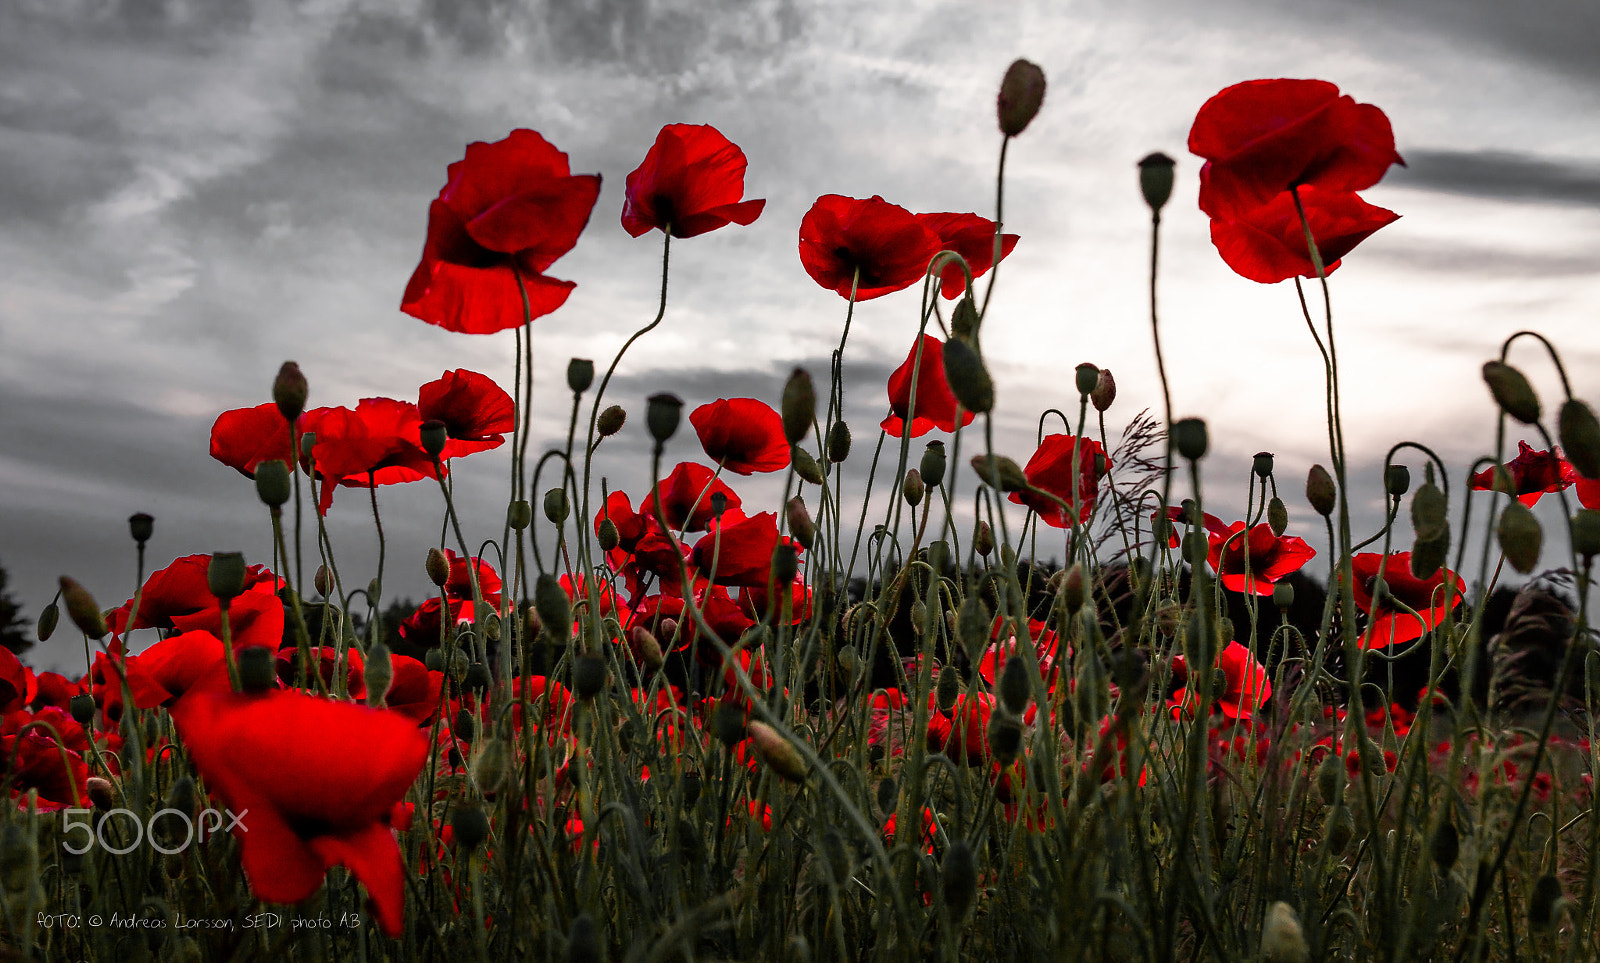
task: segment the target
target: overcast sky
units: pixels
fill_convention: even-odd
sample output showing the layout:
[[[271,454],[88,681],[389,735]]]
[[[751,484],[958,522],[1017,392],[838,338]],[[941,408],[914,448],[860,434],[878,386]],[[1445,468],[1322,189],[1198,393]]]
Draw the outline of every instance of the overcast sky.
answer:
[[[665,387],[694,404],[741,394],[776,402],[784,375],[798,363],[824,377],[845,303],[809,280],[796,256],[797,223],[818,194],[879,195],[913,210],[993,212],[996,84],[1016,56],[1039,62],[1050,82],[1043,112],[1009,152],[1006,227],[1023,238],[1003,268],[984,342],[998,384],[997,447],[1025,462],[1042,408],[1071,405],[1071,367],[1089,360],[1117,373],[1113,429],[1159,400],[1143,289],[1149,230],[1133,164],[1152,149],[1178,157],[1178,184],[1163,233],[1162,328],[1177,410],[1210,421],[1212,497],[1236,505],[1253,451],[1275,450],[1298,530],[1310,517],[1299,492],[1306,467],[1326,458],[1320,364],[1288,284],[1261,286],[1234,276],[1214,253],[1195,201],[1197,161],[1183,147],[1196,109],[1221,87],[1253,77],[1322,77],[1388,113],[1408,166],[1365,195],[1404,216],[1351,254],[1333,280],[1348,439],[1366,503],[1378,492],[1373,462],[1406,437],[1437,446],[1458,473],[1492,445],[1492,408],[1477,371],[1513,330],[1536,327],[1561,346],[1578,394],[1600,401],[1600,58],[1600,7],[1588,2],[1184,3],[631,0],[242,3],[217,0],[0,0],[0,526],[0,561],[31,618],[70,572],[110,606],[133,593],[133,554],[124,519],[141,509],[157,517],[150,567],[193,552],[242,548],[253,562],[269,558],[267,519],[249,482],[207,456],[208,427],[221,410],[263,403],[280,362],[293,357],[311,380],[313,405],[351,404],[372,394],[406,398],[446,369],[467,366],[511,385],[512,337],[450,334],[399,313],[400,295],[421,251],[428,205],[467,143],[531,127],[569,154],[574,173],[600,172],[605,184],[586,234],[549,273],[579,284],[565,308],[536,322],[536,450],[565,432],[567,358],[606,360],[655,309],[660,235],[630,239],[619,225],[623,183],[665,122],[712,123],[748,154],[747,196],[769,199],[759,221],[675,244],[668,319],[625,362],[612,393],[633,417],[602,463],[613,487],[640,489],[647,473],[642,398]],[[905,292],[859,306],[846,362],[858,449],[870,453],[887,373],[912,344],[917,295]],[[380,492],[391,548],[390,596],[422,592],[420,555],[438,534],[438,494],[419,484]],[[499,532],[508,460],[503,451],[475,456],[458,467],[470,539]],[[370,571],[375,536],[360,492],[342,491],[329,519],[344,565]],[[1557,386],[1548,364],[1525,349],[1514,355],[1549,401]],[[32,658],[49,664],[76,647],[59,637]],[[672,454],[699,453],[687,433]],[[759,483],[746,498],[777,500]]]

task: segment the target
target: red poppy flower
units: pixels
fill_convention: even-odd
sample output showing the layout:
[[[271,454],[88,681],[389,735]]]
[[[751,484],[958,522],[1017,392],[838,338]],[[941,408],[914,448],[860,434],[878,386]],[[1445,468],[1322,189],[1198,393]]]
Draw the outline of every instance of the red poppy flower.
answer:
[[[756,398],[719,399],[695,409],[689,417],[708,457],[729,471],[741,475],[779,471],[790,464],[790,447],[784,433],[781,414]]]
[[[676,652],[688,648],[698,636],[699,628],[691,613],[686,613],[683,597],[671,594],[650,595],[641,601],[629,623],[629,629],[639,626],[645,627],[658,637],[664,648],[671,645]],[[725,588],[713,585],[696,591],[695,597],[707,625],[727,644],[731,644],[756,623],[729,594]],[[663,630],[662,622],[671,619],[679,626],[675,644]]]
[[[434,478],[433,460],[419,444],[421,417],[416,404],[387,398],[363,398],[354,411],[342,407],[314,409],[303,416],[303,430],[317,434],[308,467],[323,479],[318,501],[318,512],[326,514],[336,486],[365,488]]]
[[[1386,648],[1419,638],[1446,617],[1461,601],[1464,582],[1459,575],[1442,568],[1428,579],[1417,579],[1411,573],[1411,552],[1389,554],[1386,559],[1381,553],[1359,553],[1352,557],[1353,592],[1356,605],[1369,616],[1369,625],[1360,642],[1364,648]],[[1379,602],[1374,599],[1380,566],[1388,597]],[[1398,602],[1414,610],[1416,615],[1398,609],[1393,602]]]
[[[1294,536],[1275,536],[1268,524],[1256,524],[1245,535],[1245,522],[1238,521],[1219,532],[1209,532],[1208,562],[1218,574],[1224,588],[1236,592],[1271,595],[1277,581],[1303,567],[1317,553],[1304,540]]]
[[[1505,466],[1516,490],[1512,493],[1525,505],[1531,507],[1545,494],[1562,491],[1580,479],[1574,467],[1562,457],[1560,451],[1535,450],[1526,441],[1519,441],[1519,454]],[[1472,475],[1468,484],[1471,490],[1496,490],[1493,467]],[[1580,501],[1584,491],[1580,486]]]
[[[849,299],[855,284],[855,299],[863,301],[905,289],[923,276],[933,256],[940,250],[938,236],[908,211],[877,196],[864,200],[829,194],[819,198],[803,218],[799,230],[799,256],[808,274],[821,286]]]
[[[67,750],[64,762],[62,749],[49,731],[35,728],[21,735],[0,735],[0,780],[8,783],[15,797],[20,798],[30,790],[37,790],[38,811],[53,811],[68,807],[82,807],[88,799],[86,784],[89,774],[88,765],[77,751]],[[45,721],[61,721],[59,717]]]
[[[391,655],[392,681],[385,700],[386,707],[392,711],[411,719],[420,726],[430,725],[440,706],[444,677],[443,672],[426,669],[425,664],[416,659],[400,655]]]
[[[519,274],[532,317],[544,316],[562,306],[575,283],[545,276],[543,272],[576,244],[599,194],[600,175],[571,175],[567,156],[531,130],[514,130],[505,140],[468,144],[463,160],[449,165],[447,183],[430,207],[428,229],[421,260],[407,286],[400,308],[407,314],[456,332],[492,333],[524,323],[523,294],[518,289]]]
[[[1188,523],[1184,507],[1174,506],[1167,509],[1167,513],[1170,523],[1168,530],[1168,548],[1177,548],[1181,543],[1181,533],[1186,532]],[[1201,523],[1209,540],[1225,533],[1230,529],[1218,517],[1203,511]],[[1151,517],[1153,525],[1158,519],[1160,514],[1152,512]]]
[[[1579,476],[1576,480],[1576,495],[1581,505],[1586,508],[1593,509],[1600,509],[1600,480],[1589,479]]]
[[[31,673],[9,649],[0,646],[0,716],[14,711],[29,701]]]
[[[137,708],[147,709],[167,704],[189,693],[199,691],[232,692],[221,639],[208,630],[195,630],[173,635],[150,646],[136,656],[127,658],[125,664]],[[114,673],[108,681],[116,683]]]
[[[1034,643],[1038,668],[1048,687],[1053,689],[1057,672],[1055,663],[1059,653],[1059,634],[1042,620],[1029,619],[1029,634]],[[1015,634],[1010,635],[1004,643],[998,641],[999,634],[1007,620],[996,617],[990,638],[997,640],[987,648],[979,663],[978,671],[980,676],[991,685],[995,685],[1003,670],[1006,661],[1018,652],[1019,640]]]
[[[974,279],[984,275],[994,264],[995,222],[973,213],[932,213],[915,215],[916,219],[937,236],[940,250],[950,250],[960,254],[967,263]],[[944,266],[940,273],[942,297],[953,300],[966,290],[966,278],[960,266],[952,263]],[[1019,239],[1019,234],[1001,234],[1001,259],[1009,255]]]
[[[1217,666],[1224,674],[1225,686],[1217,701],[1218,707],[1227,718],[1248,720],[1271,696],[1272,689],[1265,667],[1257,660],[1246,646],[1236,641],[1231,641],[1217,657]]]
[[[1086,438],[1079,439],[1063,434],[1053,434],[1046,437],[1024,468],[1024,473],[1031,487],[1055,496],[1070,507],[1076,500],[1078,507],[1078,523],[1086,522],[1093,511],[1100,477],[1112,467],[1099,442]],[[1041,520],[1052,527],[1065,528],[1072,524],[1068,511],[1054,499],[1038,492],[1030,491],[1010,494],[1010,502],[1024,505],[1038,513]],[[1076,484],[1072,476],[1075,451],[1078,464]]]
[[[446,459],[495,448],[504,443],[504,434],[515,430],[516,416],[513,399],[487,376],[464,369],[445,372],[438,380],[423,385],[419,390],[418,414],[421,421],[438,420],[445,424],[448,439],[439,457]],[[416,444],[421,447],[419,420]]]
[[[428,754],[427,741],[412,720],[398,714],[279,690],[254,697],[196,693],[179,701],[170,711],[206,788],[244,820],[236,831],[244,872],[254,895],[267,902],[295,904],[315,894],[330,866],[343,864],[366,887],[383,931],[392,938],[400,934],[404,899],[404,867],[389,816],[418,775]]]
[[[249,477],[253,477],[256,466],[262,461],[277,460],[293,464],[289,426],[274,402],[269,402],[255,407],[229,410],[218,416],[213,425],[210,438],[210,453],[213,458]]]
[[[449,564],[449,574],[442,593],[447,602],[452,624],[475,621],[471,567],[466,558],[456,555],[452,550],[444,549],[444,555]],[[396,628],[400,636],[411,644],[426,647],[439,645],[441,632],[441,615],[444,604],[438,595],[426,600]],[[497,609],[501,602],[502,581],[490,564],[479,558],[476,563],[480,591],[487,606]]]
[[[742,200],[747,162],[743,151],[710,125],[669,124],[663,127],[639,168],[627,175],[621,225],[634,238],[654,229],[669,230],[674,237],[690,238],[730,224],[749,225],[761,214],[766,200]]]
[[[879,425],[893,437],[902,437],[911,400],[912,374],[916,374],[916,409],[911,421],[911,437],[918,437],[935,428],[952,433],[956,428],[955,416],[958,405],[945,376],[943,361],[944,343],[931,335],[922,335],[918,344],[913,346],[905,362],[894,371],[887,383],[891,412]],[[971,424],[974,412],[962,410],[961,426]],[[920,366],[918,362],[918,347],[921,351]]]
[[[746,586],[741,589],[740,602],[745,612],[760,620],[772,617],[774,622],[783,615],[783,607],[787,596],[789,607],[788,624],[799,626],[812,614],[812,594],[803,576],[797,576],[786,593],[781,587],[776,593],[776,606],[770,604],[765,584],[758,586]]]
[[[35,674],[35,695],[28,702],[29,707],[35,711],[52,706],[68,710],[72,697],[85,691],[82,685],[69,679],[60,673],[48,671]]]
[[[683,462],[677,465],[659,485],[662,502],[662,513],[670,527],[685,532],[704,531],[715,515],[711,497],[719,493],[726,499],[725,509],[731,511],[740,508],[741,501],[736,493],[720,479],[715,478],[712,470],[696,463]],[[647,518],[655,518],[655,493],[645,497],[639,512]]]
[[[1211,238],[1224,262],[1239,275],[1259,283],[1275,283],[1296,276],[1317,277],[1305,242],[1304,231],[1292,194],[1284,191],[1264,205],[1228,218],[1211,219]],[[1341,258],[1374,232],[1399,218],[1394,212],[1369,204],[1352,192],[1329,191],[1303,185],[1298,191],[1326,274],[1331,274],[1339,265]]]
[[[693,563],[702,575],[719,585],[760,587],[765,588],[770,580],[773,554],[780,541],[775,512],[766,512],[747,518],[731,519],[727,516],[715,523],[693,548]]]
[[[141,591],[137,618],[132,625],[127,624],[135,601],[130,599],[106,617],[113,634],[120,636],[131,630],[151,627],[186,632],[202,630],[221,637],[221,606],[210,591],[207,574],[211,555],[192,555],[177,559],[148,577]],[[255,645],[277,648],[281,642],[285,618],[283,604],[274,592],[278,583],[271,570],[260,564],[247,567],[243,592],[230,602],[229,627],[235,649]]]
[[[945,724],[949,726],[945,748],[953,760],[970,765],[982,765],[987,759],[989,750],[986,739],[987,729],[995,704],[995,698],[988,693],[975,692],[959,695]],[[933,738],[935,727],[930,726],[930,745]],[[943,726],[937,727],[943,733]],[[937,712],[933,716],[943,716]]]

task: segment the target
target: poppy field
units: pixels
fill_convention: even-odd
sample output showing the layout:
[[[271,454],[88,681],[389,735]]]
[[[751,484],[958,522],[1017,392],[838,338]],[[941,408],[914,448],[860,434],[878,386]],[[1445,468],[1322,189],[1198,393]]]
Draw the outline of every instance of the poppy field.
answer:
[[[606,393],[630,349],[667,324],[674,248],[761,219],[766,201],[745,196],[746,153],[711,125],[669,124],[626,179],[621,226],[661,249],[659,309],[608,360],[571,360],[564,385],[533,384],[541,318],[558,313],[576,284],[556,275],[597,210],[601,181],[532,129],[467,146],[427,208],[421,258],[399,298],[403,313],[466,337],[512,331],[513,384],[453,365],[409,396],[309,408],[316,377],[286,361],[257,406],[219,412],[209,445],[276,546],[266,563],[226,551],[144,565],[156,518],[130,518],[131,594],[62,577],[36,634],[82,637],[81,669],[39,672],[0,649],[0,960],[1130,960],[1588,960],[1600,957],[1600,827],[1592,796],[1600,671],[1586,610],[1600,537],[1600,420],[1570,389],[1556,344],[1512,330],[1481,374],[1499,410],[1472,465],[1449,464],[1423,441],[1396,437],[1382,468],[1385,515],[1363,531],[1351,506],[1333,292],[1341,262],[1399,215],[1361,197],[1402,159],[1387,115],[1320,79],[1251,79],[1220,90],[1196,114],[1187,144],[1201,164],[1199,198],[1174,197],[1174,158],[1152,153],[1129,170],[1151,218],[1148,338],[1162,379],[1162,410],[1124,411],[1112,372],[1087,363],[1061,374],[1066,411],[1005,392],[983,357],[992,293],[1021,238],[1005,230],[1006,162],[1047,100],[1044,72],[1019,59],[999,86],[995,210],[915,213],[879,197],[820,196],[797,225],[799,269],[840,300],[828,370],[795,369],[774,398],[723,397],[692,409],[670,392],[623,404]],[[1173,417],[1158,309],[1162,211],[1196,201],[1239,284],[1280,285],[1285,313],[1323,364],[1326,455],[1305,477],[1285,477],[1265,451],[1247,465],[1217,464],[1203,419]],[[849,335],[857,302],[893,296],[917,326],[888,382],[853,377]],[[452,466],[496,448],[510,454],[503,523],[478,531],[457,512]],[[385,540],[377,493],[399,483],[438,491],[433,545]],[[333,510],[371,513],[378,568],[352,571],[324,521]],[[1003,404],[1039,417],[1034,451],[997,451],[992,416]],[[382,582],[399,567],[425,572],[436,594],[391,618]],[[635,477],[602,477],[594,456],[626,431],[649,441]],[[1555,367],[1567,394],[1543,404],[1510,355]],[[882,397],[881,423],[846,423],[844,393]],[[566,412],[565,437],[534,437],[534,408]],[[746,485],[757,474],[782,481],[780,498],[757,497]]]

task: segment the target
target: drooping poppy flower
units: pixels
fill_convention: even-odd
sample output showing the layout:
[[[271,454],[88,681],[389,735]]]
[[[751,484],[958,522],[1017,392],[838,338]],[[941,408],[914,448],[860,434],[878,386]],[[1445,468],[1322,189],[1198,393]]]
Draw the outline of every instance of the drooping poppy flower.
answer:
[[[970,269],[974,280],[986,273],[994,265],[995,222],[973,213],[931,213],[915,215],[917,220],[932,231],[938,239],[940,250],[951,250],[962,256]],[[966,290],[966,277],[959,264],[944,265],[940,273],[941,295],[947,299],[959,297]],[[1001,259],[1010,254],[1019,239],[1019,234],[1001,234]]]
[[[421,417],[416,404],[389,398],[363,398],[354,411],[342,407],[313,409],[303,416],[302,429],[317,436],[306,468],[322,478],[318,501],[319,513],[326,514],[336,486],[365,488],[434,478],[433,460],[419,444]],[[448,471],[441,465],[441,475]]]
[[[1239,520],[1220,532],[1211,532],[1208,536],[1209,545],[1208,562],[1217,573],[1224,588],[1232,591],[1266,596],[1272,594],[1277,581],[1303,567],[1317,553],[1304,540],[1294,536],[1275,536],[1269,524],[1261,523],[1252,527],[1245,534],[1245,522]]]
[[[932,335],[923,335],[917,345],[913,346],[905,361],[889,377],[888,390],[891,412],[879,425],[893,437],[902,437],[908,413],[911,418],[911,437],[918,437],[935,428],[952,433],[956,428],[955,416],[958,405],[946,378],[943,363],[944,343]],[[910,413],[913,372],[916,376],[915,413]],[[974,412],[962,410],[961,426],[972,423]]]
[[[179,701],[170,712],[205,786],[230,810],[244,815],[236,831],[244,872],[253,894],[266,902],[293,904],[311,897],[321,885],[328,867],[342,864],[366,887],[382,930],[392,938],[401,932],[405,873],[390,816],[419,773],[428,755],[427,740],[411,719],[397,713],[326,700],[294,692],[276,691],[253,697],[197,692]]]
[[[1386,648],[1419,638],[1445,618],[1461,601],[1464,582],[1459,575],[1442,568],[1428,579],[1417,579],[1411,573],[1411,552],[1385,555],[1378,553],[1360,553],[1352,556],[1353,592],[1355,603],[1370,619],[1361,641],[1363,648]],[[1380,566],[1387,593],[1381,600],[1375,599]],[[1415,615],[1396,608],[1396,601],[1415,611]]]
[[[440,455],[443,460],[497,447],[504,443],[504,434],[515,430],[516,414],[512,397],[485,375],[464,369],[446,372],[438,379],[419,388],[417,446],[421,448],[420,425],[422,421],[437,420],[445,424],[448,439]]]
[[[290,465],[294,464],[288,423],[273,401],[253,407],[229,410],[219,415],[212,426],[210,441],[210,453],[213,458],[249,477],[253,477],[257,465],[262,461],[278,460]]]
[[[938,236],[908,211],[877,196],[864,200],[829,194],[819,198],[803,218],[799,230],[799,256],[807,272],[820,286],[849,299],[854,285],[855,300],[864,301],[904,289],[920,279],[939,248]]]
[[[447,182],[429,208],[428,230],[420,262],[408,284],[400,307],[405,313],[453,331],[486,334],[523,324],[525,295],[530,317],[540,317],[560,308],[576,284],[548,277],[543,272],[575,246],[600,192],[600,175],[571,175],[567,156],[534,131],[518,129],[499,142],[469,144],[462,160],[449,165]]]
[[[1580,479],[1576,469],[1562,457],[1559,450],[1535,450],[1526,441],[1519,441],[1519,454],[1505,466],[1516,491],[1509,492],[1525,505],[1532,508],[1544,494],[1565,490]],[[1495,481],[1495,471],[1492,467],[1472,475],[1468,484],[1471,490],[1498,490]],[[1580,487],[1580,500],[1583,491]]]
[[[621,224],[633,238],[658,228],[682,239],[697,236],[732,223],[749,226],[761,214],[766,200],[742,200],[747,162],[743,151],[710,125],[669,124],[662,128],[639,168],[627,175]]]
[[[1077,523],[1086,523],[1093,511],[1100,479],[1112,466],[1098,441],[1054,433],[1045,437],[1023,470],[1030,486],[1041,491],[1013,493],[1008,497],[1013,503],[1022,504],[1035,511],[1046,524],[1056,528],[1069,528],[1072,522],[1068,509],[1054,499],[1059,499],[1068,506],[1077,505]],[[1077,476],[1073,478],[1073,464],[1076,452]]]
[[[781,542],[775,512],[765,512],[746,518],[730,519],[726,516],[712,526],[693,548],[692,559],[699,572],[715,584],[733,586],[766,587],[771,577],[773,553]],[[791,544],[793,540],[781,539]]]
[[[697,408],[690,414],[690,420],[708,457],[729,471],[741,475],[779,471],[790,464],[790,448],[784,432],[781,415],[770,406],[755,398],[720,399]]]
[[[1213,218],[1210,224],[1212,241],[1226,264],[1241,276],[1259,283],[1275,283],[1296,276],[1317,277],[1305,240],[1304,230],[1291,193],[1283,192],[1264,205],[1229,218]],[[1327,275],[1339,267],[1340,259],[1371,234],[1400,217],[1394,212],[1369,204],[1352,192],[1325,191],[1312,187],[1300,187],[1298,193]]]
[[[712,470],[696,463],[682,462],[659,485],[663,514],[669,527],[685,532],[704,531],[715,515],[713,496],[719,494],[725,499],[725,509],[731,511],[740,509],[741,501],[737,494],[725,483],[715,477]],[[652,491],[641,504],[639,513],[649,518],[655,517],[655,495]]]

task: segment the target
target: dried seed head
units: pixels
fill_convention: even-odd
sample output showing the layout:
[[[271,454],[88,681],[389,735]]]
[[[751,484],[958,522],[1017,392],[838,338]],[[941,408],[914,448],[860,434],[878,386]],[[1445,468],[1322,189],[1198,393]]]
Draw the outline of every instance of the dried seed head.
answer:
[[[551,523],[560,526],[566,519],[570,511],[570,505],[565,487],[555,487],[548,490],[543,497],[543,511],[545,516]]]
[[[153,532],[153,516],[143,512],[132,514],[128,519],[131,537],[141,546],[151,538]]]
[[[1390,496],[1397,498],[1404,495],[1409,489],[1410,479],[1409,469],[1404,465],[1392,464],[1386,467],[1384,475],[1385,489]]]
[[[1147,155],[1138,162],[1140,188],[1146,202],[1153,212],[1158,214],[1170,198],[1174,182],[1175,160],[1163,152],[1155,152]]]
[[[1253,455],[1252,470],[1256,477],[1265,480],[1272,475],[1274,467],[1274,453],[1262,451]]]
[[[650,396],[647,400],[647,409],[646,420],[649,433],[657,443],[664,443],[675,434],[679,426],[684,403],[682,399],[674,394],[663,392]]]
[[[567,381],[569,388],[576,394],[580,394],[588,389],[593,382],[595,374],[594,361],[587,359],[571,358],[567,370]]]

